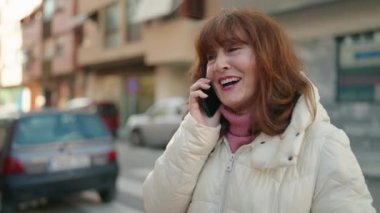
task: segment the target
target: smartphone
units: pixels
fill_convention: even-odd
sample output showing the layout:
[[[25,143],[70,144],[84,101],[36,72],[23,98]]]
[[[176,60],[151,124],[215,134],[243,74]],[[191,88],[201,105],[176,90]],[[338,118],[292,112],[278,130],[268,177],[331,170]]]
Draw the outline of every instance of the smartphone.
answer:
[[[221,103],[214,90],[211,86],[210,88],[206,90],[204,89],[201,90],[209,96],[206,98],[199,98],[199,103],[201,108],[205,113],[208,117],[212,117],[216,112],[221,104]]]

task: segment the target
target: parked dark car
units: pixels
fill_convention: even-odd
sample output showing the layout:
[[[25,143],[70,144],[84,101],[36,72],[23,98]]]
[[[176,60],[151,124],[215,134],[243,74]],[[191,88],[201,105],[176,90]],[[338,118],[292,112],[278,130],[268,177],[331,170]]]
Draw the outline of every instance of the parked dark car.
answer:
[[[119,111],[116,105],[111,101],[97,101],[87,98],[74,98],[76,99],[69,100],[67,103],[67,108],[71,110],[80,110],[92,112],[95,112],[99,114],[113,134],[113,136],[116,136],[118,128],[119,128]]]
[[[116,180],[118,172],[117,154],[114,147],[114,142],[110,132],[97,114],[93,113],[74,111],[61,111],[49,110],[47,111],[25,113],[0,118],[0,182],[1,212],[12,212],[20,203],[43,197],[61,196],[70,193],[78,193],[84,190],[96,190],[103,202],[109,202],[114,198],[116,190]]]

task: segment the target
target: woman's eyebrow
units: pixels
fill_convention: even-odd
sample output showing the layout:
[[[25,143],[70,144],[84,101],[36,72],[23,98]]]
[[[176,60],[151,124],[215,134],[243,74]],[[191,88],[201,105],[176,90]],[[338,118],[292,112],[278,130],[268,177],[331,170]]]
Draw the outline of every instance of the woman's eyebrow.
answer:
[[[228,37],[224,39],[224,43],[228,42],[233,43],[246,43],[241,37],[237,36],[230,36],[232,37]]]
[[[224,44],[224,46],[238,45],[242,45],[247,43],[239,39],[233,39],[231,40],[227,40]]]

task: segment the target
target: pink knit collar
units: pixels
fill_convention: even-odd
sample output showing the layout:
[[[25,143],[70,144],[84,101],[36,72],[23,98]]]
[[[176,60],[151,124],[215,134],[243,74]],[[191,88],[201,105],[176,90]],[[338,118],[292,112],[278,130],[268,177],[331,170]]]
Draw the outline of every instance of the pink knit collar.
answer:
[[[227,106],[222,105],[221,109],[221,113],[226,120],[228,121],[229,125],[226,136],[228,140],[232,153],[235,153],[238,148],[243,145],[252,142],[255,137],[252,133],[251,131],[253,118],[252,118],[251,114],[242,114],[242,115],[234,113],[233,111],[226,107]]]

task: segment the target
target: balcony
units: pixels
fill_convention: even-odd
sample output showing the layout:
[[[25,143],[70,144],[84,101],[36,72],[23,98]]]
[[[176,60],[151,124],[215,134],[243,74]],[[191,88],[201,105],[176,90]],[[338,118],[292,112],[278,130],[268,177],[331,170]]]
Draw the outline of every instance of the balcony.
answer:
[[[145,62],[150,65],[154,64],[167,63],[180,62],[187,63],[191,63],[194,59],[194,40],[199,29],[199,21],[195,21],[187,18],[182,17],[178,17],[171,20],[166,21],[154,22],[150,24],[146,25],[143,31],[144,46],[145,52]]]
[[[29,47],[33,45],[41,42],[42,36],[42,20],[33,20],[25,24],[24,22],[22,25],[22,32],[23,46],[25,47]]]
[[[86,45],[82,44],[78,49],[78,64],[84,66],[100,64],[115,61],[126,60],[135,58],[142,57],[144,53],[143,46],[141,41],[137,42],[129,43],[112,48],[106,48],[103,41],[100,36],[93,40]]]
[[[71,24],[70,22],[75,12],[75,4],[74,0],[68,0],[64,1],[61,1],[61,3],[57,5],[56,4],[55,12],[52,18],[51,23],[51,35],[55,35],[66,32],[66,31],[71,30]]]
[[[42,74],[42,78],[44,79],[48,79],[51,75],[52,66],[51,65],[51,59],[46,59],[43,61]]]
[[[24,51],[23,70],[23,82],[27,82],[33,80],[39,79],[41,77],[42,73],[42,60],[43,56],[42,49],[42,43],[34,43],[30,45],[26,45],[24,42],[23,53]]]

